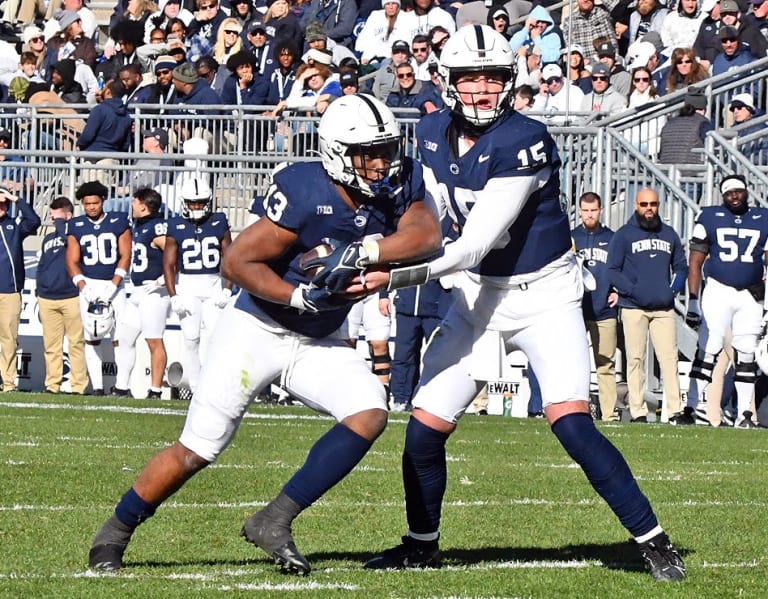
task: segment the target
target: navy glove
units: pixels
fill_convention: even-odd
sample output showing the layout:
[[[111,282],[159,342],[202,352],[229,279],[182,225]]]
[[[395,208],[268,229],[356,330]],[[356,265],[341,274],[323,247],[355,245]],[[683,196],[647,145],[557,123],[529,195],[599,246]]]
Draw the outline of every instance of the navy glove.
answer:
[[[327,240],[334,250],[328,255],[307,261],[303,266],[304,270],[320,267],[319,272],[310,280],[315,287],[325,287],[334,293],[339,293],[348,287],[351,280],[361,272],[370,262],[368,253],[364,248],[362,242],[355,242],[347,244],[336,240]]]
[[[330,289],[326,288],[317,288],[301,285],[293,291],[290,300],[290,305],[300,310],[315,313],[337,309],[349,303],[350,301],[332,293]]]
[[[688,326],[696,330],[700,327],[702,318],[698,298],[690,298],[689,301],[688,309],[685,320]]]

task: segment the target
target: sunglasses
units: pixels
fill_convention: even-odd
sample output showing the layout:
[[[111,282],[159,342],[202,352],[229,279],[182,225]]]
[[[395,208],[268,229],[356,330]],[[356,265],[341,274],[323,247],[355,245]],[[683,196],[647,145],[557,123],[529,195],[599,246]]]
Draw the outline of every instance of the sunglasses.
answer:
[[[414,73],[400,73],[402,74],[398,74],[397,77],[399,79],[412,78],[414,77]]]
[[[43,36],[40,36],[32,38],[28,41],[33,42],[42,42],[44,41],[44,37]]]
[[[238,35],[239,33],[238,31],[230,30],[225,30],[224,33],[230,35]]]
[[[651,78],[647,77],[636,77],[632,79],[635,82],[649,82]]]
[[[413,53],[426,53],[428,50],[428,48],[424,47],[420,48],[414,47],[412,49]]]
[[[208,10],[213,9],[217,7],[217,4],[212,4],[208,5],[200,6],[200,10]]]
[[[721,39],[721,42],[725,44],[726,43],[734,43],[738,42],[738,39],[736,38],[723,38],[725,39]]]
[[[591,77],[593,81],[606,81],[608,77],[604,76],[598,75],[594,75]]]
[[[656,201],[652,201],[650,202],[638,202],[638,204],[641,208],[654,207],[658,207],[660,202]]]
[[[551,85],[555,83],[559,83],[560,82],[560,78],[558,77],[553,77],[546,79],[545,82],[547,85]]]
[[[161,43],[165,41],[165,38],[163,37],[153,37],[155,38],[150,38],[150,43]]]
[[[689,59],[682,59],[678,61],[678,64],[692,64],[693,61]]]
[[[171,73],[173,72],[169,69],[163,69],[156,71],[157,76],[158,75],[166,75]]]

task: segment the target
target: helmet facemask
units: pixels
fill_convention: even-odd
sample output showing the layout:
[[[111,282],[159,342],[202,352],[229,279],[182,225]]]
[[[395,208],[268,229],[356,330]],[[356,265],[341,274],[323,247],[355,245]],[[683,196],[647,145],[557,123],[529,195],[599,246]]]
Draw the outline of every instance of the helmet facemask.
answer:
[[[441,69],[440,75],[444,90],[444,97],[446,104],[463,117],[469,124],[482,128],[489,126],[503,113],[510,108],[509,100],[513,89],[512,70],[495,67],[490,69]],[[501,84],[500,89],[496,91],[497,84],[492,84],[493,91],[489,90],[474,92],[460,92],[456,84],[460,78],[473,74],[480,76],[500,77]],[[484,107],[485,97],[496,95],[495,106]],[[471,96],[471,101],[466,103],[462,100],[461,96]]]

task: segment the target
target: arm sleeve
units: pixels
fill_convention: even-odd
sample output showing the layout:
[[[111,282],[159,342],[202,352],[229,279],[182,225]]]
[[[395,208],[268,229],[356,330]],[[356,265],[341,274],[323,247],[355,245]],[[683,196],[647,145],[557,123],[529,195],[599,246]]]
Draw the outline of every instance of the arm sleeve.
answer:
[[[524,177],[505,177],[491,179],[483,190],[476,195],[477,200],[470,211],[460,237],[453,243],[447,245],[442,255],[429,263],[430,271],[430,278],[435,279],[439,277],[476,266],[489,253],[518,217],[530,195],[547,183],[551,172],[551,168],[544,168],[533,175]]]

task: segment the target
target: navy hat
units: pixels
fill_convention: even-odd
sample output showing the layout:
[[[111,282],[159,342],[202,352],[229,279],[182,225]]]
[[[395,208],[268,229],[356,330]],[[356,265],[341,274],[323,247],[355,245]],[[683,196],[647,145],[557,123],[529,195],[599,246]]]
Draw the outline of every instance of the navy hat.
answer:
[[[403,40],[396,40],[392,45],[391,49],[392,53],[401,51],[405,52],[410,55],[411,53],[410,47],[409,43]]]
[[[340,87],[351,86],[358,86],[359,82],[357,74],[353,72],[345,72],[341,73],[339,79]]]
[[[168,146],[169,140],[167,131],[161,128],[157,128],[149,130],[146,129],[142,130],[142,136],[145,138],[151,137],[157,140],[164,150]]]

